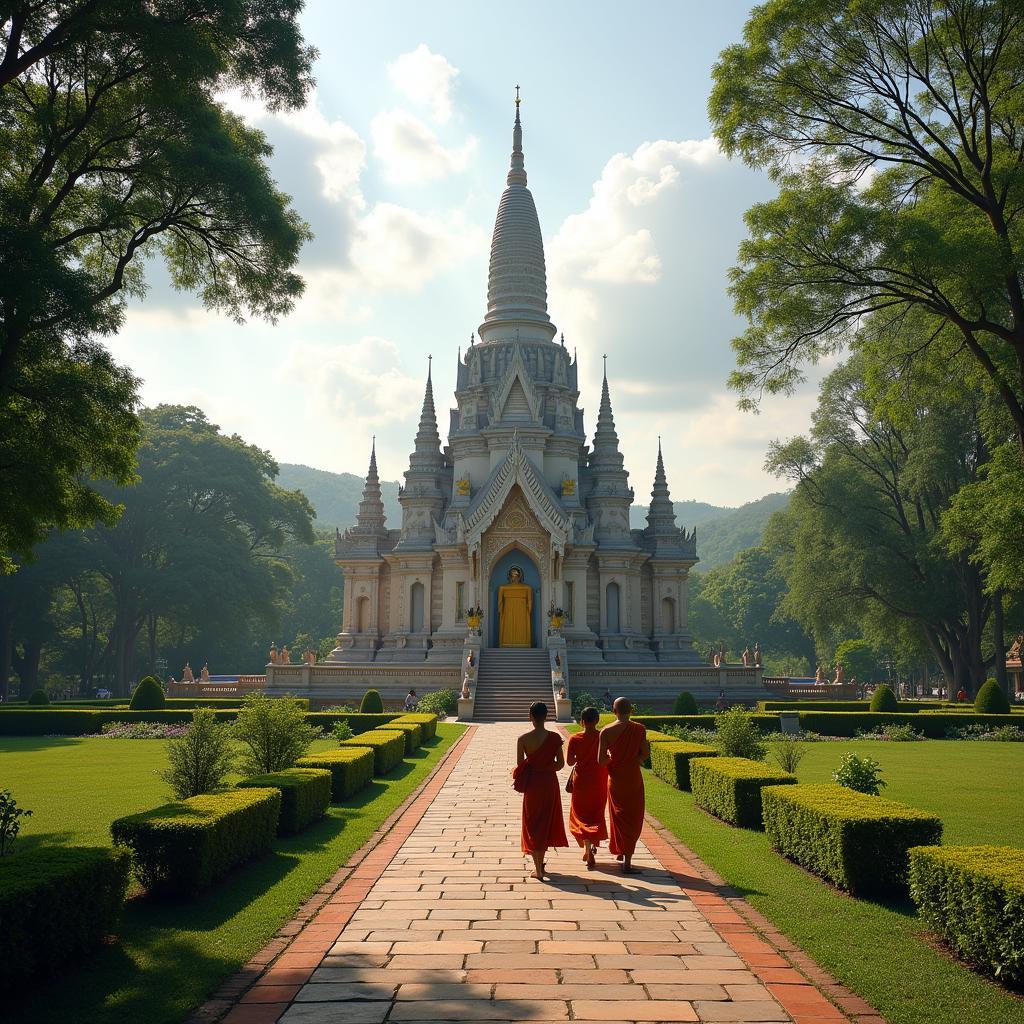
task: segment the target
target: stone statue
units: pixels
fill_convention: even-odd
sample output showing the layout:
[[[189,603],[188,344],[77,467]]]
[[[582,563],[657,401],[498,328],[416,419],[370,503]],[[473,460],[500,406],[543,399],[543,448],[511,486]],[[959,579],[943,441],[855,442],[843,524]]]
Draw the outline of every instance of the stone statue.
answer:
[[[317,662],[316,657],[316,653],[312,650],[307,650],[304,655],[304,659],[307,665],[314,666]]]
[[[558,694],[558,699],[567,699],[567,691],[564,685],[559,688]]]
[[[186,661],[182,674],[182,682],[195,682],[193,672],[188,661]]]
[[[750,667],[751,663],[751,652],[748,645],[746,646],[743,651],[741,656],[743,665],[745,667]]]
[[[835,677],[833,681],[833,685],[844,685],[845,681],[845,672],[842,663],[837,661],[835,668]]]
[[[820,685],[825,684],[826,680],[822,666],[819,663],[816,670],[815,679],[815,684]]]
[[[290,664],[290,652],[288,647],[286,644],[282,646],[280,653],[280,664]]]
[[[714,651],[713,654],[713,664],[715,668],[720,668],[722,664],[722,653],[719,651]]]
[[[762,667],[762,661],[763,657],[759,642],[755,641],[755,644],[753,654],[754,666],[759,668]]]
[[[523,582],[523,575],[519,566],[513,566],[508,573],[509,582],[498,588],[499,635],[499,647],[530,647],[532,643],[531,621],[533,600],[533,588]]]
[[[278,664],[279,658],[279,654],[275,644],[272,642],[268,657],[270,664]]]
[[[201,674],[200,679],[204,682],[209,682],[210,676],[208,666],[205,662],[201,670]]]
[[[462,699],[470,699],[471,693],[470,695],[469,681],[468,677],[464,677],[464,679],[461,694]]]

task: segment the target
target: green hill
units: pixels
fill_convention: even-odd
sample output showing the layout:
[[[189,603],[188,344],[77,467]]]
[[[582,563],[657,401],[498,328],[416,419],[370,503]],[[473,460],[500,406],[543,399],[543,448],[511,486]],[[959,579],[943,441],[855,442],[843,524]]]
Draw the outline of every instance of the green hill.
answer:
[[[295,464],[280,463],[277,485],[289,490],[301,490],[311,502],[317,513],[316,528],[321,529],[345,528],[354,524],[365,481],[362,477],[348,473],[335,473]],[[401,520],[401,510],[397,500],[398,483],[382,481],[381,488],[389,527],[399,527]]]

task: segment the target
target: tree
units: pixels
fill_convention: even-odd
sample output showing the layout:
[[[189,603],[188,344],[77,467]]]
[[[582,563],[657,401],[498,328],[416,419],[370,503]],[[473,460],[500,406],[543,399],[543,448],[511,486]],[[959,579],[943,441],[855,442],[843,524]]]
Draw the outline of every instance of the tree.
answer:
[[[771,446],[768,468],[797,482],[789,509],[773,518],[766,541],[780,559],[788,587],[782,608],[818,636],[840,619],[845,629],[865,637],[889,635],[910,624],[925,641],[952,689],[979,686],[993,657],[983,649],[992,608],[982,571],[965,554],[950,555],[942,543],[941,518],[953,495],[976,478],[988,455],[980,416],[984,397],[962,382],[959,392],[928,387],[908,391],[899,422],[890,414],[886,396],[867,382],[874,365],[868,354],[860,354],[832,372],[823,383],[811,435]]]
[[[845,640],[837,646],[835,653],[835,660],[842,664],[848,681],[854,677],[862,684],[869,682],[877,675],[878,665],[872,646],[867,640],[859,639]]]
[[[1024,9],[1017,0],[879,0],[871,3],[782,0],[755,8],[745,28],[744,41],[725,50],[715,68],[709,108],[716,134],[727,153],[769,170],[780,184],[777,199],[752,207],[747,216],[751,237],[742,243],[732,285],[737,307],[752,324],[734,343],[739,367],[730,380],[750,406],[760,391],[788,392],[801,377],[800,365],[872,336],[887,338],[891,360],[911,364],[929,350],[969,353],[1012,418],[1018,446],[1024,449],[1024,287],[1021,276],[1024,146],[1020,125],[1024,102]]]
[[[63,529],[116,518],[117,508],[92,481],[98,477],[128,484],[138,435],[135,378],[113,363],[94,338],[117,331],[123,319],[125,296],[145,293],[144,259],[162,257],[176,287],[200,293],[205,304],[240,320],[247,314],[273,319],[290,310],[303,285],[293,266],[308,230],[271,180],[265,163],[270,150],[263,136],[229,112],[216,96],[230,86],[258,96],[272,108],[300,106],[310,86],[313,50],[303,44],[297,24],[299,5],[291,0],[198,0],[184,5],[173,0],[17,0],[0,10],[0,263],[0,465],[11,500],[0,514],[0,557],[10,550],[25,556],[52,525]]]

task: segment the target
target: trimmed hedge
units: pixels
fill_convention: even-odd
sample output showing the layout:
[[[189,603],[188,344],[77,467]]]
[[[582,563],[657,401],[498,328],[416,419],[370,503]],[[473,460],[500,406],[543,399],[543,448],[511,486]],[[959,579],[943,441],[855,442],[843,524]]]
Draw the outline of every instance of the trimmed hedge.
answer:
[[[358,735],[385,726],[400,717],[397,713],[367,714],[356,712],[308,712],[305,717],[308,724],[322,727],[326,732],[330,732],[334,724],[343,720],[348,722],[354,734]]]
[[[899,703],[891,687],[886,684],[882,684],[876,688],[871,698],[869,706],[869,710],[873,712],[895,712],[899,710]]]
[[[405,749],[403,753],[407,756],[413,754],[423,743],[423,727],[420,723],[410,722],[404,722],[396,719],[381,727],[381,731],[398,731],[403,733],[405,737]]]
[[[683,691],[679,693],[674,702],[673,709],[673,713],[679,715],[693,715],[699,713],[699,707],[693,694],[687,691]]]
[[[123,708],[106,708],[101,710],[83,709],[60,709],[52,706],[48,708],[26,709],[11,709],[0,711],[0,735],[17,736],[62,735],[87,735],[99,733],[103,725],[110,722],[149,722],[169,724],[189,724],[193,718],[191,710],[171,710],[133,711]],[[235,710],[213,710],[218,721],[233,721],[236,715]]]
[[[278,836],[296,834],[324,816],[331,801],[332,791],[332,777],[328,770],[302,766],[277,772],[248,777],[236,784],[240,788],[275,788],[281,791],[281,806],[277,829]]]
[[[404,714],[392,720],[394,723],[405,722],[414,722],[423,726],[423,737],[424,741],[434,738],[436,735],[438,720],[438,716],[432,713],[416,712]]]
[[[365,692],[361,700],[359,709],[361,713],[379,714],[384,712],[384,707],[380,692],[374,689],[370,689]]]
[[[132,694],[128,709],[137,711],[146,710],[159,710],[165,707],[165,696],[164,691],[159,681],[155,676],[150,675],[144,677],[138,684]]]
[[[28,696],[27,703],[29,706],[44,707],[50,705],[50,701],[46,691],[38,687]]]
[[[652,768],[651,759],[655,746],[667,743],[674,743],[678,742],[677,737],[647,727],[646,732],[646,737],[651,750],[651,755],[643,763],[643,767],[648,768]]]
[[[157,894],[189,894],[204,888],[235,866],[262,854],[269,849],[276,833],[282,800],[280,788],[237,789],[215,794],[205,794],[118,819],[111,824],[111,833],[115,844],[132,849],[134,872],[142,884]]]
[[[909,850],[909,881],[911,895],[927,925],[941,935],[956,954],[1004,983],[1019,986],[1024,983],[1024,849],[1001,846],[921,846]]]
[[[69,959],[76,959],[93,947],[100,945],[116,928],[125,895],[131,859],[127,851],[108,848],[78,847],[44,847],[0,858],[0,992],[25,985],[31,977],[52,974]]]
[[[775,713],[781,711],[863,712],[870,711],[870,702],[866,700],[832,701],[817,700],[764,700],[757,703],[758,712]],[[940,701],[906,701],[899,704],[900,711],[906,713],[940,710],[947,705]]]
[[[717,756],[717,752],[713,747],[676,740],[670,743],[659,743],[653,746],[651,752],[651,763],[654,774],[666,782],[681,790],[691,790],[690,772],[690,761],[695,758]]]
[[[362,748],[346,747],[305,756],[296,762],[296,768],[314,768],[328,770],[331,775],[331,802],[339,802],[351,796],[369,784],[373,776],[374,760],[374,751],[367,747]]]
[[[994,679],[988,679],[979,689],[974,702],[974,711],[979,714],[1010,714],[1011,709],[1009,701],[1004,691]]]
[[[882,797],[865,795],[834,784],[767,787],[763,794],[763,817],[765,830],[774,849],[852,894],[901,894],[907,889],[908,851],[913,846],[938,844],[941,840],[942,824],[937,816]]]
[[[648,729],[660,730],[670,726],[685,727],[697,727],[711,729],[715,728],[715,717],[712,713],[705,715],[652,715],[634,716],[632,720],[645,725]],[[752,712],[749,717],[758,727],[762,733],[780,732],[780,725],[777,713],[767,714]],[[603,717],[602,724],[606,724]],[[614,720],[609,716],[609,721]]]
[[[764,763],[741,758],[704,757],[690,762],[690,782],[695,801],[701,807],[730,824],[753,829],[762,829],[762,788],[796,784],[797,780],[794,775]]]
[[[389,731],[380,729],[360,734],[357,738],[343,741],[338,745],[343,747],[370,748],[374,755],[374,775],[379,777],[387,774],[402,761],[405,753],[405,734],[401,732]]]
[[[892,712],[798,712],[802,730],[829,736],[851,737],[861,730],[872,731],[882,725],[892,723],[911,725],[926,737],[932,739],[944,739],[948,730],[974,724],[994,726],[1019,724],[1019,716],[1009,715],[978,715],[971,712],[958,713],[935,710],[914,713]]]

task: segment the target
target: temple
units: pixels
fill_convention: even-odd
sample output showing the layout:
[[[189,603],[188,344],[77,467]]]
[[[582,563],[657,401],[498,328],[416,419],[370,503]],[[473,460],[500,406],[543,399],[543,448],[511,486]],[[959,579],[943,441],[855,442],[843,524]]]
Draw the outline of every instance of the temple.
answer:
[[[548,315],[544,248],[539,220],[527,179],[517,96],[511,160],[493,231],[485,317],[458,360],[455,406],[450,412],[447,445],[442,448],[429,365],[414,446],[399,494],[401,527],[387,525],[373,447],[356,523],[336,537],[336,559],[344,578],[344,612],[336,647],[324,665],[267,667],[272,688],[339,697],[374,686],[393,699],[412,686],[421,693],[444,686],[463,691],[465,717],[522,717],[521,700],[552,698],[558,689],[625,692],[648,704],[663,705],[685,688],[695,692],[760,695],[760,669],[709,666],[696,654],[688,627],[688,576],[697,559],[696,532],[677,525],[659,441],[646,528],[630,529],[634,495],[619,447],[606,364],[592,442],[588,446],[576,362]],[[301,680],[288,677],[307,669]]]

